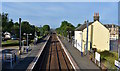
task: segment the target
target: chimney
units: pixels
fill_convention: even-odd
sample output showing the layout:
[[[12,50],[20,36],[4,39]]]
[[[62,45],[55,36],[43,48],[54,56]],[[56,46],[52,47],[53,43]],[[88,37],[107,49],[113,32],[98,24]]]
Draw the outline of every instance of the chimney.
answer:
[[[84,23],[86,24],[87,22],[85,19]]]
[[[99,21],[99,13],[94,13],[94,21],[97,21],[95,20]]]

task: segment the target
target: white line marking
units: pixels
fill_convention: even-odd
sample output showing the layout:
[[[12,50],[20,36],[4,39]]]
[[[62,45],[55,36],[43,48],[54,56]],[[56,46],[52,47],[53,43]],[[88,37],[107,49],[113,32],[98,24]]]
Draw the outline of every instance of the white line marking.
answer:
[[[78,68],[79,70],[79,68],[75,62],[72,58],[68,51],[66,49],[61,41],[57,35],[57,37],[60,43],[66,54],[69,60],[75,71],[77,71]]]

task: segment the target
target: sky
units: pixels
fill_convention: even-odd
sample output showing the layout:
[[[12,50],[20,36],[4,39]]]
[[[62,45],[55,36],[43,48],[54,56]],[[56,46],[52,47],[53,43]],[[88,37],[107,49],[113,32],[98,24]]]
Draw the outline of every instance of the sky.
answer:
[[[89,2],[91,3],[87,2],[2,2],[2,12],[8,13],[9,14],[9,18],[12,19],[13,19],[14,22],[18,22],[19,17],[23,18],[22,19],[22,21],[29,21],[31,25],[32,24],[38,26],[42,26],[46,24],[50,25],[50,27],[55,28],[59,27],[62,21],[66,20],[67,21],[71,23],[75,26],[80,23],[81,24],[83,24],[85,20],[93,21],[93,18],[94,12],[99,12],[100,16],[100,22],[104,24],[118,24],[118,3],[116,2]]]
[[[3,2],[118,2],[120,0],[0,0]]]

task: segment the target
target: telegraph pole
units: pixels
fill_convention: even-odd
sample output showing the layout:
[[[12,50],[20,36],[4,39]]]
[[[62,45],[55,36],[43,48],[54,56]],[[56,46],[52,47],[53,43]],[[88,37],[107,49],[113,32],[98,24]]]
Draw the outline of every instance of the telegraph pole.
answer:
[[[89,23],[88,19],[86,23],[87,25],[87,31],[86,42],[86,54],[87,56],[88,48],[88,27]]]
[[[21,55],[21,18],[19,18],[19,26],[20,24],[19,29],[20,29],[19,32],[20,35],[18,36],[20,36],[19,41],[19,45],[20,43],[19,48],[19,52]]]

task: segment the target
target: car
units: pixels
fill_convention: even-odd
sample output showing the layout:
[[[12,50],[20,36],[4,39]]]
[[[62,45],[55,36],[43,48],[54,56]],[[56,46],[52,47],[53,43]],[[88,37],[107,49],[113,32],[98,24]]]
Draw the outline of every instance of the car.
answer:
[[[11,37],[12,40],[17,40],[18,38],[17,39],[15,35],[14,35],[12,36]]]

